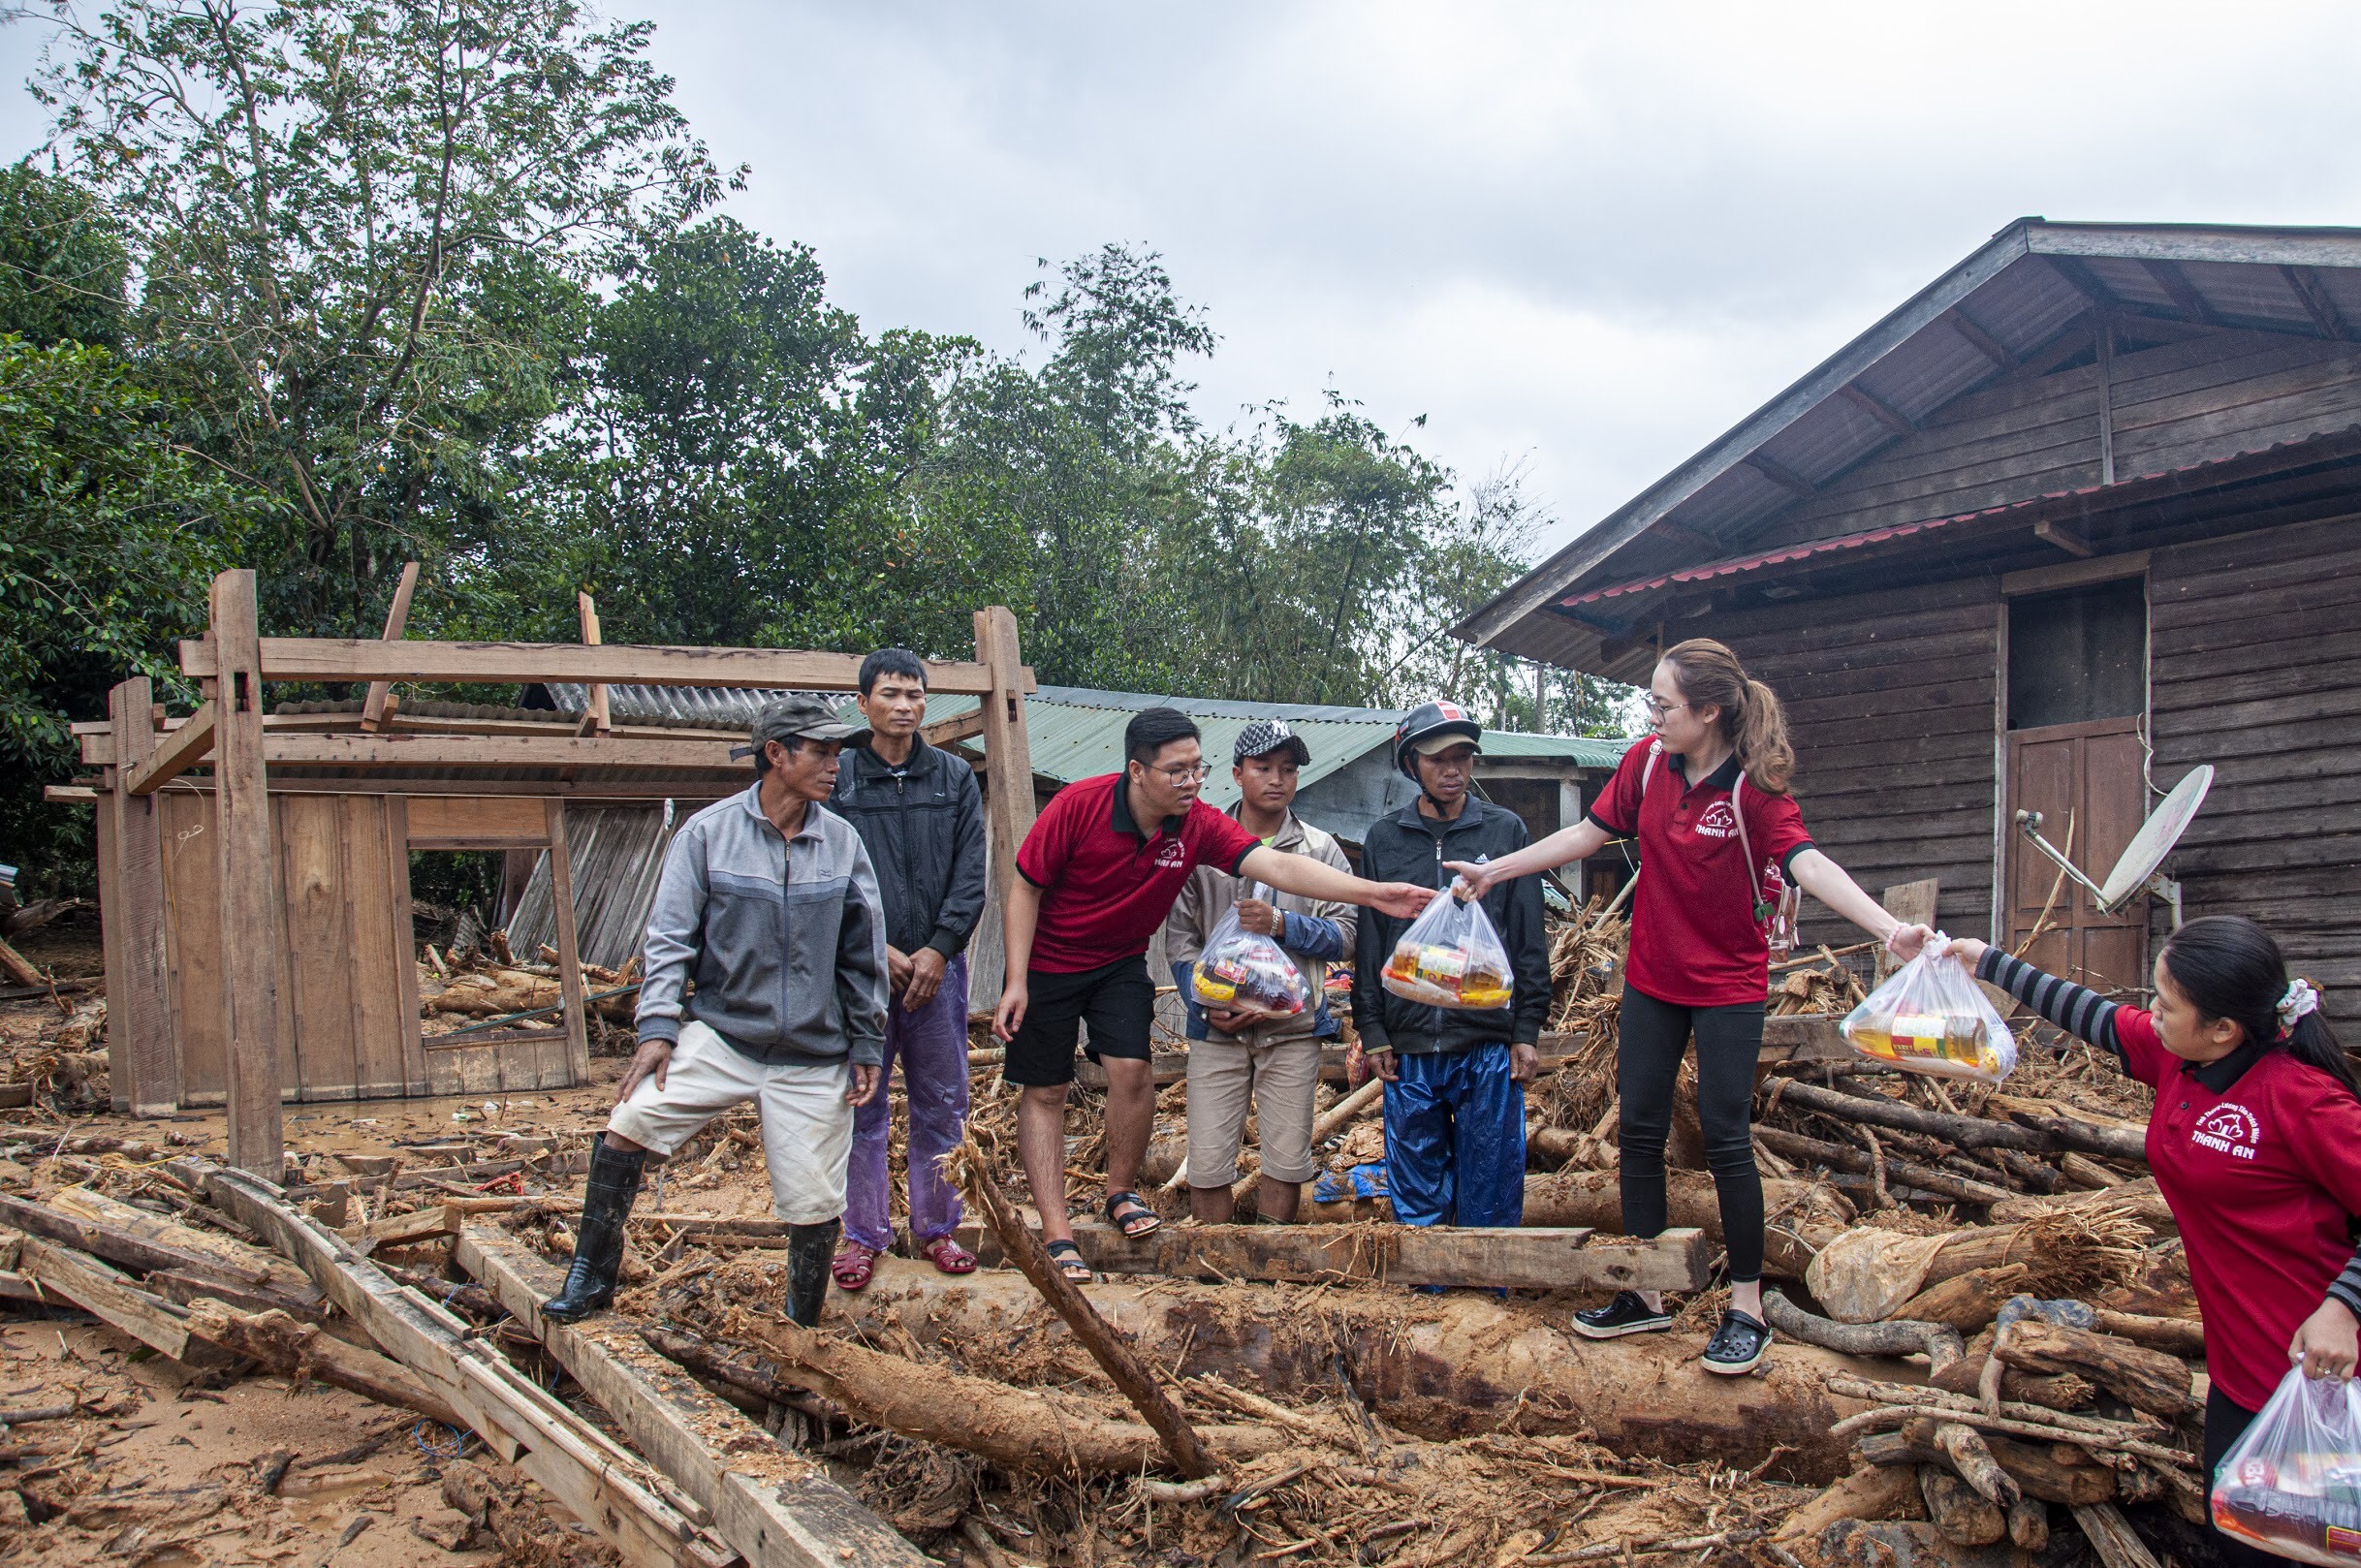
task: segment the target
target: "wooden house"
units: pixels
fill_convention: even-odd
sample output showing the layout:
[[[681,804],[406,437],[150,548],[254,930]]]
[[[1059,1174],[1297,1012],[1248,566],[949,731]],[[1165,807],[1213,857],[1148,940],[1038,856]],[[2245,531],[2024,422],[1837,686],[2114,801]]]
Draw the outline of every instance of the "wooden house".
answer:
[[[2350,642],[2361,615],[2361,230],[2014,223],[1725,434],[1569,545],[1456,629],[1469,643],[1642,683],[1661,649],[1694,635],[1720,638],[1785,698],[1799,749],[1798,794],[1816,841],[1870,888],[1937,877],[1942,925],[2013,944],[2043,926],[2030,956],[2095,983],[2137,989],[2170,913],[2157,900],[2104,916],[2024,839],[2012,817],[2035,809],[2080,864],[2101,878],[2160,795],[2199,763],[2219,769],[2211,796],[2165,867],[2182,885],[2187,915],[2244,912],[2271,927],[2353,1040],[2361,1009],[2361,658]],[[1816,910],[1806,937],[1838,938],[1840,925]]]

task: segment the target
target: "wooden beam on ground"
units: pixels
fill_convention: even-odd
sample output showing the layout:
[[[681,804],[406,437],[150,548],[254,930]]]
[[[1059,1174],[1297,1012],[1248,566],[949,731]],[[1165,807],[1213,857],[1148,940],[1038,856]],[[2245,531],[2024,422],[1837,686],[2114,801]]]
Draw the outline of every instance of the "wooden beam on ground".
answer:
[[[145,1271],[170,1270],[250,1293],[291,1294],[291,1300],[277,1304],[300,1307],[316,1316],[320,1298],[308,1283],[301,1286],[302,1295],[292,1295],[268,1268],[236,1261],[176,1243],[176,1239],[139,1234],[131,1228],[66,1212],[54,1207],[0,1193],[0,1222],[32,1236],[58,1242],[110,1263]]]
[[[1018,852],[1036,816],[1024,697],[1030,687],[1021,661],[1018,628],[1013,612],[1003,606],[992,606],[973,613],[978,665],[989,676],[981,706],[986,745],[986,802],[990,858],[998,900],[1004,902],[1014,876]]]
[[[214,748],[216,708],[210,702],[202,705],[190,718],[166,733],[159,744],[152,724],[146,723],[147,704],[140,705],[131,723],[115,728],[115,750],[119,791],[132,796],[145,797],[198,764]],[[140,728],[147,731],[142,759],[130,760],[127,747]]]
[[[454,1409],[498,1458],[519,1468],[616,1551],[632,1568],[723,1568],[735,1554],[700,1530],[712,1515],[638,1457],[588,1425],[495,1353],[471,1342],[469,1327],[435,1303],[401,1286],[331,1233],[287,1207],[275,1186],[236,1170],[207,1168],[203,1182],[211,1201],[296,1264],[384,1350]]]
[[[1344,1280],[1470,1287],[1689,1291],[1703,1288],[1709,1276],[1710,1249],[1701,1229],[1671,1229],[1652,1240],[1601,1236],[1586,1228],[1482,1228],[1388,1226],[1376,1231],[1325,1225],[1168,1225],[1142,1238],[1127,1239],[1102,1222],[1077,1222],[1074,1239],[1094,1269],[1106,1273],[1306,1282]]]
[[[711,1514],[716,1531],[753,1568],[920,1568],[929,1560],[807,1458],[791,1453],[688,1374],[646,1348],[637,1323],[609,1311],[570,1326],[543,1320],[539,1304],[561,1286],[563,1272],[514,1241],[486,1232],[463,1233],[455,1256],[460,1268],[489,1288],[517,1321],[530,1330],[619,1426],[636,1448]]]
[[[288,681],[424,681],[494,684],[567,682],[842,690],[857,690],[860,656],[800,650],[664,645],[542,643],[275,638],[260,640],[264,679]],[[992,687],[985,665],[953,661],[929,661],[929,690],[985,696]],[[181,672],[193,678],[215,678],[220,659],[212,640],[187,640],[180,643]],[[1032,671],[1021,672],[1023,692],[1034,690]]]
[[[218,574],[210,589],[211,634],[205,645],[214,653],[217,688],[214,838],[219,889],[218,925],[227,1067],[226,1110],[229,1164],[275,1180],[283,1175],[282,1081],[279,998],[281,942],[272,825],[268,798],[255,573],[240,568]]]
[[[608,685],[603,682],[591,682],[587,688],[585,711],[582,723],[584,732],[604,737],[612,732]],[[600,625],[592,596],[585,591],[578,591],[578,610],[583,644],[593,646],[601,644]]]
[[[175,1361],[191,1362],[192,1339],[184,1312],[142,1290],[113,1268],[66,1244],[29,1236],[19,1243],[16,1272],[40,1285],[45,1295],[52,1293],[107,1321],[110,1325]]]
[[[160,814],[155,800],[131,787],[148,768],[155,745],[151,681],[136,676],[110,691],[110,711],[116,742],[117,783],[106,807],[114,827],[110,884],[103,892],[102,918],[111,932],[108,953],[114,962],[108,976],[109,1023],[107,1037],[111,1070],[122,1074],[118,1087],[132,1115],[166,1116],[177,1111],[182,1080],[171,1010]],[[210,706],[201,709],[210,730]]]
[[[0,938],[0,972],[4,972],[18,985],[47,991],[48,984],[47,978],[10,944]]]
[[[382,640],[388,642],[398,642],[404,637],[406,620],[420,571],[420,563],[412,561],[405,564],[391,604]],[[387,716],[391,696],[391,681],[371,681],[366,692],[361,722],[363,731],[377,731]]]
[[[1916,423],[1887,403],[1854,384],[1848,383],[1839,389],[1839,394],[1895,435],[1914,434],[1918,427]]]

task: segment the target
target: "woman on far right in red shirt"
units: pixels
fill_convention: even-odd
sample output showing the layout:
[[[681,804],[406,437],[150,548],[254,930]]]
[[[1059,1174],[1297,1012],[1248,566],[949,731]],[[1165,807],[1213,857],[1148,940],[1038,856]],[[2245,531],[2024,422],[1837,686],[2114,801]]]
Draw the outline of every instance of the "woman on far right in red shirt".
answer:
[[[2125,1072],[2157,1091],[2145,1139],[2148,1161],[2181,1232],[2205,1331],[2210,1391],[2205,1411],[2203,1456],[2210,1502],[2215,1469],[2295,1363],[2312,1378],[2348,1379],[2361,1334],[2361,1253],[2356,1253],[2353,1221],[2361,1212],[2361,1082],[2319,1013],[2319,993],[2308,981],[2289,979],[2280,947],[2262,926],[2243,917],[2208,917],[2188,922],[2169,937],[2154,965],[2155,1011],[2121,1006],[1974,939],[1953,938],[1950,953],[2062,1029],[2113,1052]],[[2225,1535],[2216,1543],[2230,1563],[2262,1565],[2280,1559]]]

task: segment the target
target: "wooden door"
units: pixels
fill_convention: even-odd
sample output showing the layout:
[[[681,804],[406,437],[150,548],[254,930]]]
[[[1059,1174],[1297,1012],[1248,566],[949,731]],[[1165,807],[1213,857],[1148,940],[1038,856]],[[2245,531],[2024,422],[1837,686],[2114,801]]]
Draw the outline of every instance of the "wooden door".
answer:
[[[2008,852],[2008,937],[2012,951],[2039,926],[2043,932],[2024,953],[2038,967],[2101,990],[2144,990],[2148,973],[2148,910],[2145,895],[2112,917],[2099,914],[2090,894],[2071,881],[2012,825],[2016,809],[2041,812],[2043,833],[2093,880],[2102,883],[2144,819],[2143,752],[2134,718],[2121,717],[2014,731],[2007,736],[2008,805],[2012,820]]]

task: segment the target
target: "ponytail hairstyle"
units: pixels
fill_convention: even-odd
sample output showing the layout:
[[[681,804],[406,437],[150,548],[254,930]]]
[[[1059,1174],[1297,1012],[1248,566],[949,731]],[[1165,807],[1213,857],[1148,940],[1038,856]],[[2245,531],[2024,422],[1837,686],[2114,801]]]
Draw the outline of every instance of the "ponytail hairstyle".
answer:
[[[1786,795],[1796,761],[1780,701],[1766,683],[1748,677],[1735,654],[1726,645],[1710,639],[1688,639],[1662,655],[1673,667],[1684,700],[1695,706],[1715,706],[1720,709],[1719,727],[1745,770],[1747,782],[1768,795]]]
[[[2202,1017],[2238,1021],[2248,1040],[2260,1043],[2266,1050],[2283,1050],[2294,1058],[2329,1074],[2358,1098],[2361,1088],[2352,1064],[2315,1006],[2285,1022],[2282,1009],[2291,989],[2282,952],[2265,927],[2243,916],[2211,916],[2190,921],[2166,939],[2160,961],[2178,988]]]

